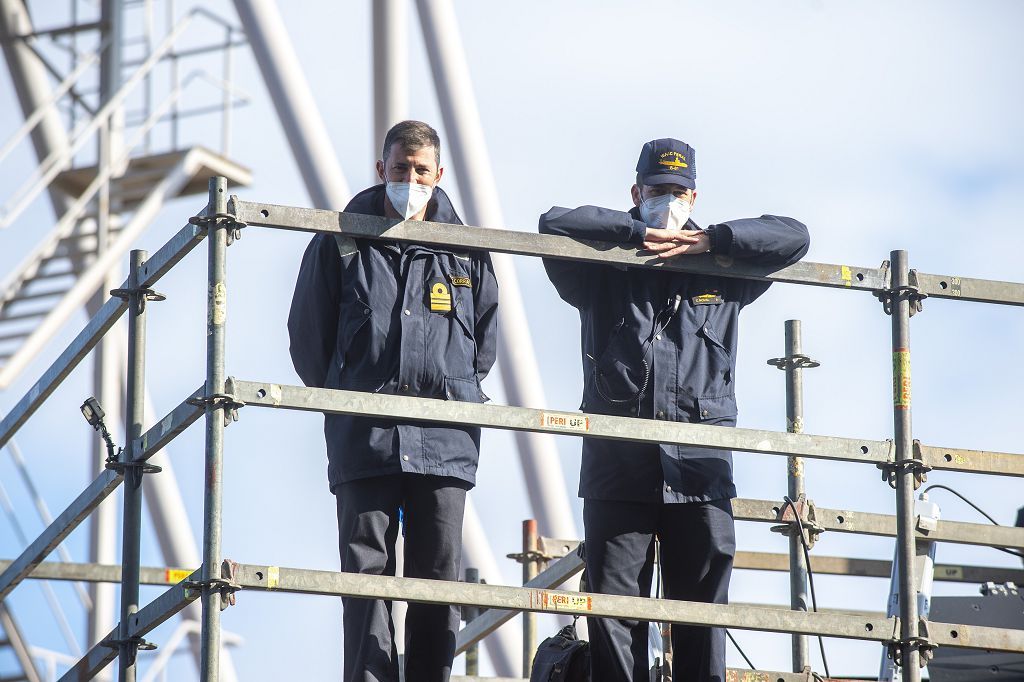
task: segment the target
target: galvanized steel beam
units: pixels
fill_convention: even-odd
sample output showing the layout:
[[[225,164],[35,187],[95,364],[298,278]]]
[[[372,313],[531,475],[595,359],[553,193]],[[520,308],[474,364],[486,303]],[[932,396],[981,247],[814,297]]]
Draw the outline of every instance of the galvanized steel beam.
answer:
[[[899,632],[899,619],[870,614],[815,613],[746,605],[729,605],[516,587],[285,568],[274,566],[238,565],[234,580],[244,589],[291,593],[412,601],[421,603],[471,605],[481,607],[595,617],[627,618],[659,622],[714,626],[783,633],[800,633],[890,643]],[[986,649],[997,651],[1024,651],[1024,631],[946,623],[931,622],[928,634],[937,646]]]
[[[251,382],[229,378],[227,392],[246,404],[255,406],[339,414],[385,417],[486,427],[517,431],[533,431],[557,434],[596,437],[637,442],[680,444],[769,454],[887,465],[891,460],[891,442],[744,429],[594,414],[561,412],[496,405],[489,405],[434,399]],[[999,467],[989,470],[970,464],[972,472],[1024,476],[1024,456],[1003,453]],[[945,468],[941,463],[934,468]]]
[[[987,582],[1024,584],[1024,570],[1003,567],[971,566],[951,564],[935,564],[934,569],[934,580],[961,583],[982,583]],[[891,561],[883,560],[811,555],[811,569],[815,575],[838,575],[868,577],[889,578],[891,574]],[[786,572],[790,570],[789,560],[787,554],[759,552],[737,551],[734,561],[734,568],[738,569]]]
[[[402,221],[386,218],[246,201],[232,197],[227,210],[248,225],[309,232],[337,233],[355,237],[401,241],[523,255],[638,267],[660,268],[674,271],[874,292],[890,288],[889,267],[861,267],[838,264],[802,262],[780,269],[747,263],[720,256],[696,256],[666,262],[641,250],[635,246],[527,232],[417,221]],[[916,273],[918,291],[933,298],[964,300],[1011,305],[1024,305],[1024,284]]]
[[[935,530],[924,532],[916,529],[917,536],[948,543],[1024,549],[1024,528],[978,524],[940,520]],[[896,537],[896,522],[894,516],[872,513],[815,507],[815,521],[827,531],[862,534],[889,537]],[[782,503],[776,501],[739,498],[733,500],[734,519],[742,521],[777,523],[777,513]]]

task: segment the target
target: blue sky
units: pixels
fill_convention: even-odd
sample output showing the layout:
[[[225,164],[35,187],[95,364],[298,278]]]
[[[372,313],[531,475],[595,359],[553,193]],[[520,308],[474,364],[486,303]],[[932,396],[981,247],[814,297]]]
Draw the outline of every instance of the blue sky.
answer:
[[[812,230],[811,261],[876,266],[897,247],[909,250],[911,266],[923,272],[1022,281],[1019,200],[1024,195],[1022,97],[1019,82],[1024,49],[1017,36],[1024,10],[1017,2],[912,2],[559,2],[481,3],[462,0],[455,4],[507,228],[533,231],[539,214],[552,205],[627,207],[638,149],[649,138],[677,136],[697,148],[699,195],[693,217],[702,224],[766,213],[796,216]],[[881,439],[891,435],[889,320],[868,294],[778,284],[743,315],[739,360],[740,426],[785,429],[783,375],[764,361],[783,354],[783,320],[802,319],[805,351],[823,365],[805,373],[806,432]],[[241,562],[336,569],[336,528],[318,416],[242,410],[241,421],[227,430],[224,554]],[[914,434],[926,444],[1021,452],[1022,319],[1018,309],[952,301],[929,301],[913,321]],[[379,140],[373,139],[368,2],[309,1],[283,4],[283,16],[352,191],[371,185]],[[284,319],[306,236],[252,228],[230,252],[229,375],[298,384],[288,359]],[[332,678],[340,671],[340,605],[331,599],[242,594],[223,625],[246,638],[234,661],[243,679]],[[148,377],[157,413],[164,414],[203,381],[205,257],[197,252],[159,284],[170,300],[151,309]],[[52,510],[62,509],[87,481],[89,432],[76,409],[91,388],[84,364],[17,436]],[[236,114],[231,156],[254,171],[253,187],[237,190],[244,198],[298,206],[309,202],[251,54],[243,48],[235,59],[239,82],[255,99]],[[536,259],[515,260],[549,406],[570,411],[579,405],[578,318],[555,294]],[[518,550],[520,521],[530,516],[510,435],[486,432],[475,502],[498,557]],[[808,461],[807,494],[823,507],[892,514],[895,498],[873,467]],[[1008,525],[1023,502],[1018,481],[934,472],[929,481],[952,485]],[[193,528],[202,527],[202,430],[194,427],[170,448]],[[410,3],[410,116],[434,123],[445,137],[414,9]],[[779,457],[738,454],[735,473],[741,497],[778,500],[785,493],[785,462]],[[888,581],[822,576],[816,582],[820,606],[883,610]],[[49,229],[49,207],[42,201],[0,237],[0,273],[12,268]],[[730,592],[733,602],[788,602],[786,575],[738,572]],[[759,669],[787,670],[790,650],[785,635],[734,633]],[[832,673],[869,675],[878,667],[878,646],[827,641]],[[890,540],[825,534],[814,553],[890,559]],[[80,315],[0,399],[0,412],[12,407],[86,320]],[[199,196],[171,204],[139,243],[152,252],[205,203]],[[1019,567],[1012,557],[982,548],[940,545],[939,562]],[[786,541],[762,524],[738,524],[739,549],[784,552]],[[0,166],[4,201],[31,169],[31,151],[25,145]],[[5,455],[0,457],[0,474],[30,532],[41,529]],[[580,442],[567,437],[558,440],[562,468],[575,504]],[[26,624],[33,642],[58,650],[64,645],[51,621],[41,615]],[[184,140],[216,147],[220,122],[210,117],[190,123]],[[11,598],[17,613],[44,613],[38,586],[26,585]],[[942,492],[933,493],[946,519],[982,522],[970,509]],[[58,25],[64,18],[49,3],[34,2],[38,26]],[[0,138],[21,124],[16,106],[0,106]],[[22,548],[0,520],[0,555],[13,556]],[[498,368],[484,386],[496,403],[505,402]],[[163,563],[147,528],[142,562]],[[85,560],[85,528],[68,541],[73,554]],[[448,166],[444,184],[459,206],[456,167]],[[197,24],[190,40],[219,40],[222,35]],[[192,676],[191,662],[182,655],[171,678]],[[14,101],[5,70],[0,75],[0,102]],[[506,583],[517,583],[518,566],[501,558]],[[936,593],[971,594],[972,586],[936,585]],[[235,20],[231,3],[206,4]],[[215,96],[197,86],[195,102]],[[71,590],[56,586],[70,604]]]

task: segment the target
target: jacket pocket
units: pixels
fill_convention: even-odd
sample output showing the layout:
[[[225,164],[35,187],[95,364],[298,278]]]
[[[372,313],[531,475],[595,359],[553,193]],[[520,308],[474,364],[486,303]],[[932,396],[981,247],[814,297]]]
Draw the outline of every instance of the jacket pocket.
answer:
[[[345,359],[353,350],[355,355],[362,355],[356,342],[360,332],[370,322],[372,315],[372,310],[369,305],[360,299],[356,299],[342,311],[338,340],[339,357],[342,367],[346,364]],[[362,345],[366,345],[364,340]]]
[[[702,422],[721,423],[729,425],[735,424],[738,412],[734,394],[726,396],[709,398],[705,397],[696,399],[697,415]]]
[[[704,339],[706,353],[708,386],[709,392],[705,392],[705,395],[719,396],[731,390],[733,370],[731,352],[719,338],[713,327],[709,322],[705,322],[698,330],[698,334]]]
[[[638,332],[625,324],[625,320],[621,320],[614,328],[604,351],[595,363],[591,381],[594,390],[602,401],[611,404],[635,403],[647,387],[649,376],[649,368],[647,356],[647,345],[641,342]]]
[[[446,400],[450,400],[466,402],[483,403],[489,400],[489,397],[484,394],[480,387],[477,379],[473,378],[459,378],[446,376],[444,379],[444,396]]]

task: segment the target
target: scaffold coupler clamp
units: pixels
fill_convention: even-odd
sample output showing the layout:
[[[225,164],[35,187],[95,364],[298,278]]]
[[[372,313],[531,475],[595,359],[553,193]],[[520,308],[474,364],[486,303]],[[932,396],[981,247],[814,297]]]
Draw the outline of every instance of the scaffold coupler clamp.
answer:
[[[211,226],[224,226],[227,230],[227,246],[232,245],[236,240],[240,240],[242,234],[241,230],[248,225],[243,221],[239,221],[234,213],[224,212],[213,213],[197,215],[189,218],[189,223],[195,225],[199,226],[208,232]]]
[[[219,408],[223,408],[224,414],[224,427],[229,426],[231,422],[235,422],[239,421],[239,416],[238,412],[239,408],[243,407],[247,404],[238,398],[231,392],[233,387],[229,379],[226,385],[227,392],[223,393],[215,393],[194,398],[187,400],[188,404],[196,406],[201,406],[212,405],[215,409]]]
[[[902,652],[905,647],[918,650],[920,667],[926,667],[934,656],[934,651],[938,645],[928,635],[928,620],[919,617],[918,624],[918,636],[905,639],[899,637],[901,626],[899,617],[894,617],[895,624],[893,636],[886,644],[887,656],[893,661],[893,665],[898,668],[902,666]]]
[[[802,494],[793,502],[785,501],[778,507],[775,522],[783,525],[771,526],[770,531],[797,538],[802,530],[808,549],[812,548],[818,536],[824,532],[826,528],[817,522],[814,503]]]
[[[891,439],[887,439],[888,449],[887,461],[876,465],[882,472],[882,480],[887,482],[893,489],[897,489],[897,475],[899,470],[906,469],[914,475],[914,490],[920,488],[927,479],[927,473],[933,468],[924,463],[920,441],[916,439],[913,442],[913,455],[911,459],[895,460],[894,449],[894,443]]]
[[[774,366],[780,370],[796,369],[815,368],[820,366],[820,363],[803,354],[795,354],[767,360],[767,364]]]
[[[235,593],[244,588],[236,581],[239,564],[229,559],[223,559],[221,566],[221,577],[202,580],[186,581],[182,583],[185,590],[201,590],[209,589],[220,593],[220,611],[236,604],[236,598]]]
[[[918,274],[915,269],[910,269],[907,285],[895,287],[891,285],[887,288],[872,291],[873,295],[882,303],[885,314],[891,315],[896,302],[903,298],[909,300],[911,317],[923,310],[923,300],[928,297],[927,293],[922,292],[919,285]],[[891,282],[890,262],[886,260],[882,264],[881,268],[885,281]]]
[[[523,552],[506,554],[506,557],[515,561],[520,564],[536,563],[540,566],[546,566],[548,562],[555,558],[558,558],[535,549]]]
[[[151,301],[158,302],[166,300],[166,296],[148,287],[140,287],[136,288],[118,288],[110,290],[109,294],[113,297],[118,298],[127,302],[131,301],[132,297],[137,297],[138,305],[138,313],[144,313],[146,306],[146,302]]]
[[[133,636],[125,639],[106,639],[101,642],[102,646],[113,649],[120,649],[122,645],[126,644],[130,646],[128,658],[128,664],[133,666],[136,660],[138,651],[152,651],[158,648],[156,644],[147,640],[140,636]]]
[[[139,474],[153,474],[162,472],[162,467],[151,463],[147,461],[137,461],[133,459],[126,461],[118,459],[105,461],[104,468],[115,471],[123,476],[128,470],[137,470]]]

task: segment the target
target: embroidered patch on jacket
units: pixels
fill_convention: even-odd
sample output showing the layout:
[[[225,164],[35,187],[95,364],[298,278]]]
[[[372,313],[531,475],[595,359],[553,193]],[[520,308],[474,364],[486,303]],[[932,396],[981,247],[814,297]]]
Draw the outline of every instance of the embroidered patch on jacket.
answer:
[[[451,296],[448,289],[445,284],[440,281],[432,285],[430,292],[430,311],[444,313],[452,311],[452,303]]]
[[[720,304],[725,301],[718,291],[710,291],[692,297],[691,301],[693,305],[711,305]]]
[[[470,277],[454,276],[449,276],[452,286],[472,287],[472,283]]]

